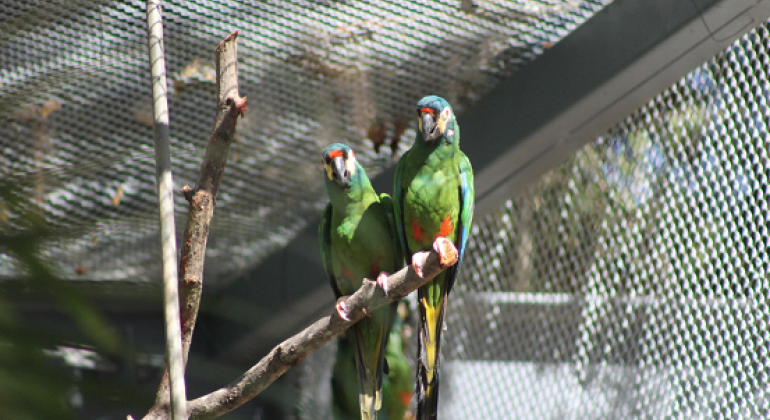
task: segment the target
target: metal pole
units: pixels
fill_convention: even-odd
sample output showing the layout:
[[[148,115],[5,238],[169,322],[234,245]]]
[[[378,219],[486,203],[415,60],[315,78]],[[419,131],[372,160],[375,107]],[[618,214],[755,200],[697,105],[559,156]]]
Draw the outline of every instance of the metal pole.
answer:
[[[169,133],[169,116],[167,100],[167,87],[163,38],[163,31],[160,0],[147,0],[147,17],[149,52],[151,71],[155,136],[156,171],[163,264],[164,304],[166,341],[166,358],[169,370],[170,396],[170,405],[173,420],[184,420],[188,419],[186,392],[185,388],[178,286],[176,236],[173,196],[173,182],[171,170]]]

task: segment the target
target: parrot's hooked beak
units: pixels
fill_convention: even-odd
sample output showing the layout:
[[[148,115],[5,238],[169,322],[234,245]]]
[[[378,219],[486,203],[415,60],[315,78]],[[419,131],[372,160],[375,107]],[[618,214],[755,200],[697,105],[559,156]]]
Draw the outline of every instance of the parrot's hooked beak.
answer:
[[[348,171],[346,163],[342,156],[336,156],[331,160],[332,176],[333,180],[341,187],[346,189],[349,188],[351,181],[351,173]]]
[[[422,130],[423,137],[425,141],[430,142],[434,141],[442,134],[441,129],[437,124],[434,115],[428,112],[423,112],[421,116],[422,122],[421,126]]]

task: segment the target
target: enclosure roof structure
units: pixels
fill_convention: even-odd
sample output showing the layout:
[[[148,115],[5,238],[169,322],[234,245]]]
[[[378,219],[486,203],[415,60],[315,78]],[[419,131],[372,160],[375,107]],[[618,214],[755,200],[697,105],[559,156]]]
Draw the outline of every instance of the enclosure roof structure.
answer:
[[[173,176],[178,187],[194,181],[212,123],[214,82],[213,49],[228,33],[239,29],[239,86],[249,101],[249,111],[241,121],[219,197],[207,251],[206,278],[208,287],[222,287],[281,247],[319,214],[326,202],[319,162],[320,151],[333,142],[349,143],[371,177],[392,166],[414,138],[414,103],[431,92],[446,97],[460,116],[503,80],[547,50],[607,4],[608,0],[484,1],[398,1],[376,3],[297,0],[247,3],[231,0],[209,2],[165,1],[164,6],[168,79],[173,91],[169,97]],[[66,279],[117,284],[121,282],[157,284],[159,272],[151,109],[143,2],[83,1],[66,5],[7,1],[2,5],[7,24],[0,27],[0,113],[1,175],[17,180],[20,198],[41,213],[49,226],[67,234],[46,250],[60,275]],[[0,278],[14,278],[17,272],[12,260],[0,255]],[[177,226],[183,230],[187,204],[179,193],[176,197]],[[18,214],[8,213],[11,228],[18,225]]]

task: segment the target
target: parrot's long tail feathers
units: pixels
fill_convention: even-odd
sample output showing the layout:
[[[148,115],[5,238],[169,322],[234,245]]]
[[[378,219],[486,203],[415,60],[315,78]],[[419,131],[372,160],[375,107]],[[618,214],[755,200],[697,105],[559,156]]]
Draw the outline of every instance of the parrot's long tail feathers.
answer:
[[[376,420],[377,416],[376,415],[376,411],[373,406],[373,400],[370,395],[364,395],[363,392],[360,396],[361,400],[360,399],[361,413],[361,420]]]
[[[423,293],[422,287],[418,292],[421,320],[419,331],[417,373],[417,420],[436,419],[438,406],[440,341],[447,297],[445,293],[441,294],[438,302],[431,302]]]
[[[388,329],[383,326],[377,326],[372,318],[362,320],[352,328],[354,333],[356,348],[356,363],[358,375],[361,416],[361,420],[377,420],[376,411],[380,409],[382,404],[382,397],[381,393],[383,372],[383,366],[385,358],[385,350],[387,339]],[[371,334],[376,331],[376,334]]]
[[[436,371],[433,376],[433,382],[429,384],[425,382],[424,371],[420,365],[418,372],[417,386],[421,389],[424,389],[418,397],[417,406],[417,420],[433,420],[437,419],[438,407],[439,374]]]

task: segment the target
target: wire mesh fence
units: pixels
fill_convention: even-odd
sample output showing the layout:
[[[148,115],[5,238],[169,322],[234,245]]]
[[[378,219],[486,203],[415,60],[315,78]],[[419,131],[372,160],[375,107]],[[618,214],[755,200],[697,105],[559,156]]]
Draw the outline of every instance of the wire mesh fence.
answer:
[[[475,223],[469,254],[451,298],[445,337],[441,413],[443,419],[506,418],[537,419],[767,418],[770,413],[768,342],[768,224],[768,52],[770,33],[765,24],[649,102],[494,213]],[[236,2],[164,2],[175,178],[180,185],[194,180],[211,125],[214,107],[213,47],[230,31],[240,28],[240,85],[250,100],[248,118],[241,120],[219,200],[207,254],[206,279],[223,283],[282,245],[320,211],[325,201],[317,166],[319,152],[330,142],[349,142],[371,176],[381,171],[409,146],[413,105],[425,90],[440,90],[459,114],[502,80],[574,29],[609,1],[462,2]],[[144,23],[144,2],[82,1],[72,2],[2,2],[0,10],[0,158],[0,177],[21,185],[20,202],[38,211],[63,236],[45,250],[62,276],[71,279],[156,282],[160,271],[155,210],[151,107]],[[335,349],[330,345],[298,368],[303,397],[296,415],[301,418],[328,418],[328,381]],[[0,222],[4,229],[21,229],[12,208],[0,202]],[[0,278],[13,278],[19,271],[10,255],[0,254]],[[177,195],[177,212],[183,217],[187,204]]]
[[[770,345],[768,296],[770,283],[768,184],[770,169],[768,54],[770,33],[767,24],[754,30],[639,109],[497,211],[475,223],[463,270],[454,288],[449,304],[440,409],[442,419],[508,418],[513,419],[758,419],[770,416]],[[326,379],[318,368],[324,364],[311,361],[305,369],[314,370],[318,382]],[[305,394],[305,404],[324,404],[312,399],[324,394],[315,387],[315,394]],[[311,418],[308,410],[300,411],[301,418]]]
[[[770,259],[768,253],[768,114],[768,28],[764,26],[752,32],[619,123],[556,170],[550,172],[526,193],[476,224],[469,256],[474,254],[457,285],[449,317],[446,375],[450,384],[443,408],[446,418],[619,418],[766,418],[770,412],[767,320],[770,313],[767,306]]]
[[[530,61],[600,9],[608,0],[554,0],[511,2],[392,1],[383,3],[318,1],[221,1],[165,1],[163,5],[171,122],[172,160],[178,187],[194,181],[212,124],[215,107],[214,47],[229,33],[239,29],[240,92],[249,98],[249,112],[239,124],[211,229],[205,274],[209,285],[225,283],[283,245],[322,210],[325,195],[317,164],[322,149],[338,140],[351,145],[371,176],[392,164],[415,134],[406,122],[412,120],[414,103],[425,93],[440,90],[461,111],[524,63]],[[143,1],[80,0],[72,3],[7,1],[0,4],[0,30],[0,176],[23,186],[20,201],[39,210],[49,225],[66,232],[66,236],[46,250],[65,279],[158,282],[159,273],[150,91]],[[8,256],[0,255],[0,278],[13,278],[19,270]],[[187,215],[183,197],[175,195],[178,216]],[[17,214],[7,209],[2,217],[16,228]],[[181,232],[185,220],[176,220]]]

